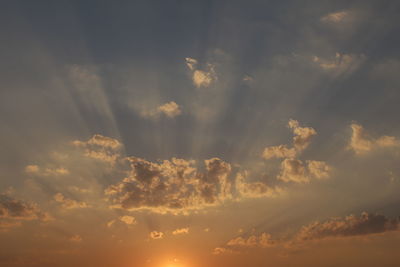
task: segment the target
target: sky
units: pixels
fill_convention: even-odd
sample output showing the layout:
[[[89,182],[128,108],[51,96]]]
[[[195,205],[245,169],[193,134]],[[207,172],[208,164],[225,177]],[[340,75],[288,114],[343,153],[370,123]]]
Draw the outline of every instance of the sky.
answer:
[[[294,266],[347,267],[399,266],[400,224],[400,127],[399,123],[400,105],[400,2],[387,0],[307,0],[303,1],[233,0],[34,1],[6,0],[0,5],[0,266],[13,267],[201,267],[290,267]]]

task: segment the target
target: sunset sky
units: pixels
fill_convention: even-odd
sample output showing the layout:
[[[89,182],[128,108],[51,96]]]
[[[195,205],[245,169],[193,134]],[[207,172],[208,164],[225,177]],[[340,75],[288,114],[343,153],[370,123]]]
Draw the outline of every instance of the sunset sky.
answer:
[[[192,0],[40,1],[4,0],[0,8],[0,267],[354,267],[400,267],[400,15],[400,2],[387,0],[275,0]]]

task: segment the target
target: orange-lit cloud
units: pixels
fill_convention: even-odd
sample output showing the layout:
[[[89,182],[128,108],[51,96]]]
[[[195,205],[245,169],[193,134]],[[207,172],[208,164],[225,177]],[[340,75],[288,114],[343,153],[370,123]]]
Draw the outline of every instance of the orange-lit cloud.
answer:
[[[61,193],[56,193],[53,198],[56,202],[60,203],[63,208],[67,209],[86,208],[90,207],[86,202],[82,202],[67,198]]]
[[[201,70],[197,68],[198,62],[196,59],[190,58],[186,58],[186,64],[191,72],[192,74],[192,78],[193,84],[197,87],[209,87],[217,78],[214,68],[214,65],[213,65],[209,63],[205,66],[208,67],[204,70]]]
[[[86,156],[95,159],[110,163],[110,164],[114,164],[120,155],[120,149],[122,148],[122,144],[118,140],[98,134],[96,134],[87,141],[82,141],[76,140],[71,143],[76,146],[84,149]]]
[[[291,119],[288,123],[288,128],[290,128],[294,134],[293,141],[293,147],[288,149],[287,145],[281,145],[268,147],[264,149],[263,155],[262,155],[264,159],[279,158],[294,158],[309,146],[311,141],[312,137],[316,135],[317,133],[313,128],[309,127],[301,127],[298,121]]]
[[[396,138],[392,136],[382,136],[378,138],[374,138],[370,136],[360,124],[353,123],[351,125],[352,133],[349,145],[349,148],[353,150],[357,154],[363,154],[371,151],[377,148],[383,148],[388,147],[386,148],[400,147],[400,141]]]
[[[232,239],[227,242],[224,246],[215,248],[212,254],[219,255],[217,254],[235,253],[239,253],[247,249],[256,248],[264,248],[271,247],[276,245],[276,241],[272,239],[271,235],[267,233],[262,233],[258,235],[253,234],[247,237],[240,236]]]
[[[29,221],[33,220],[48,221],[53,218],[47,213],[40,210],[37,204],[33,203],[25,202],[21,200],[18,200],[10,196],[4,194],[0,194],[0,228],[5,229],[15,227],[21,225],[21,221]]]
[[[280,171],[276,179],[286,182],[307,183],[313,178],[319,179],[328,178],[332,170],[332,168],[326,162],[313,160],[308,160],[305,162],[297,158],[310,144],[312,137],[317,134],[316,130],[310,127],[301,127],[298,121],[292,119],[288,121],[288,126],[292,131],[294,135],[293,140],[293,147],[290,148],[285,145],[272,146],[264,149],[262,157],[267,160],[273,158],[281,158],[283,159],[280,166]]]
[[[330,238],[337,238],[357,236],[362,236],[387,232],[390,231],[398,231],[400,223],[398,218],[394,219],[390,219],[382,215],[373,214],[364,212],[359,217],[357,216],[351,215],[344,218],[332,218],[324,222],[317,221],[308,225],[302,227],[301,229],[294,238],[294,242],[300,242],[325,239]]]
[[[163,232],[153,231],[149,233],[149,235],[151,239],[162,239],[164,237],[164,233]]]
[[[181,228],[177,229],[172,232],[173,235],[188,234],[189,232],[189,227],[185,227],[187,228]]]

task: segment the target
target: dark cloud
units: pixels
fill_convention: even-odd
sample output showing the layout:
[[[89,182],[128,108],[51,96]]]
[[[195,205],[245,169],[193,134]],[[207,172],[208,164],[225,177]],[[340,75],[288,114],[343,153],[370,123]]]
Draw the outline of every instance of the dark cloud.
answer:
[[[25,201],[15,199],[10,196],[4,194],[0,194],[0,228],[9,228],[19,226],[23,220],[28,221],[32,220],[36,220],[47,221],[51,219],[50,215],[46,213],[41,211],[36,204],[32,203],[24,202]]]
[[[399,229],[399,224],[400,222],[398,218],[394,219],[390,219],[384,216],[385,215],[372,214],[365,212],[358,216],[351,215],[344,218],[332,218],[324,222],[320,222],[318,221],[305,226],[298,232],[294,239],[297,242],[315,240],[319,240],[329,238],[349,237],[356,236],[362,236],[382,233],[390,231],[395,231]]]

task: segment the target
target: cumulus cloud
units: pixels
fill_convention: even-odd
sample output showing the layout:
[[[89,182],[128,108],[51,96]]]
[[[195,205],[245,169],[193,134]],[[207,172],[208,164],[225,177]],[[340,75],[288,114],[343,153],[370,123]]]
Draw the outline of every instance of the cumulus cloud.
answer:
[[[154,109],[149,109],[143,108],[140,110],[140,114],[143,118],[152,119],[158,119],[161,117],[159,116],[164,116],[168,118],[173,118],[178,116],[182,114],[182,112],[181,108],[176,102],[172,101],[171,101],[161,105]]]
[[[273,146],[265,148],[262,155],[264,159],[279,158],[294,158],[300,153],[304,150],[310,145],[312,137],[318,133],[313,128],[309,127],[301,127],[299,122],[296,120],[290,119],[288,123],[288,128],[290,128],[294,134],[293,141],[293,147],[291,148],[287,147],[287,145],[283,145]]]
[[[294,148],[298,151],[302,151],[308,147],[310,143],[313,136],[317,134],[317,133],[313,128],[309,127],[300,127],[300,125],[298,121],[291,119],[290,119],[288,123],[288,127],[292,130],[294,135],[293,140],[293,144]]]
[[[115,207],[131,210],[136,210],[145,209],[160,213],[169,212],[184,212],[193,209],[197,209],[209,205],[214,205],[223,200],[231,197],[231,181],[228,179],[231,172],[231,165],[217,158],[213,158],[205,161],[205,171],[200,171],[194,166],[195,162],[182,159],[165,160],[160,163],[155,163],[138,158],[131,157],[126,159],[130,162],[130,173],[122,182],[112,185],[106,189],[106,194],[109,196]]]
[[[236,179],[236,189],[239,194],[241,197],[250,198],[274,197],[275,197],[282,193],[283,189],[279,187],[272,187],[262,182],[246,182],[246,178],[249,174],[246,172],[241,172],[243,173],[238,173]]]
[[[194,161],[190,161],[174,158],[170,160],[165,160],[159,163],[150,162],[139,158],[131,157],[127,158],[130,163],[130,170],[129,175],[120,182],[108,187],[105,192],[108,196],[114,208],[120,208],[128,210],[148,210],[159,213],[186,213],[190,211],[220,204],[226,200],[237,200],[243,198],[268,197],[276,196],[281,190],[278,188],[272,188],[260,182],[247,183],[244,175],[237,175],[236,177],[232,174],[231,165],[218,158],[212,158],[204,161],[205,169],[203,170],[198,169]]]
[[[171,101],[171,102],[166,103],[158,107],[159,112],[164,114],[168,117],[172,118],[177,116],[181,114],[181,112],[180,108],[175,102]]]
[[[172,233],[174,235],[187,234],[189,233],[189,229],[187,226],[186,228],[182,228],[174,230]]]
[[[206,69],[202,70],[201,70],[197,68],[198,62],[196,59],[190,58],[186,58],[186,64],[191,72],[192,74],[192,80],[195,86],[199,88],[200,87],[208,87],[212,84],[211,83],[217,80],[217,77],[214,69],[214,65],[210,63],[206,64]]]
[[[241,252],[243,249],[258,248],[265,248],[274,246],[277,243],[270,237],[272,236],[268,233],[262,233],[258,235],[251,235],[247,237],[244,237],[240,236],[232,239],[227,242],[224,246],[215,248],[212,254],[216,254],[237,253]]]
[[[290,128],[294,135],[292,142],[294,146],[290,148],[286,145],[271,146],[264,149],[262,156],[265,159],[278,158],[282,158],[280,168],[280,172],[277,177],[277,179],[286,182],[306,183],[310,182],[311,178],[321,179],[324,178],[328,178],[332,169],[328,164],[322,161],[308,160],[305,163],[301,160],[297,158],[310,144],[313,136],[317,134],[316,130],[310,127],[301,127],[299,122],[296,120],[290,119],[288,123],[288,128]],[[263,185],[257,187],[262,188]]]
[[[117,159],[120,155],[120,151],[122,148],[122,144],[116,139],[100,135],[101,134],[94,134],[90,139],[86,141],[82,141],[76,140],[71,143],[75,146],[84,149],[85,153],[87,157],[99,160],[113,164],[115,163]]]
[[[323,58],[316,56],[313,57],[313,62],[319,66],[322,70],[333,75],[333,76],[337,76],[346,74],[350,74],[356,70],[365,60],[365,55],[343,54],[337,52],[334,58]]]
[[[311,176],[312,176],[318,179],[328,178],[332,170],[332,168],[325,162],[321,161],[309,160],[307,163],[308,170]]]
[[[349,148],[353,150],[357,154],[363,154],[372,151],[373,149],[380,148],[389,147],[387,148],[394,147],[400,147],[400,141],[392,136],[382,136],[378,138],[374,138],[369,135],[361,125],[354,123],[351,124],[352,134],[350,141]]]
[[[71,199],[66,198],[62,193],[56,193],[53,198],[56,202],[60,203],[63,208],[67,209],[86,208],[91,207],[85,202],[81,202]]]
[[[48,221],[52,219],[50,215],[46,213],[41,211],[35,203],[30,203],[15,199],[12,197],[4,194],[0,194],[0,228],[4,229],[13,227],[21,225],[21,221],[29,221],[33,220]]]
[[[285,182],[305,183],[309,183],[312,178],[321,179],[329,177],[331,171],[331,167],[322,161],[316,161],[312,160],[306,161],[305,165],[303,161],[296,159],[284,159],[281,163],[281,171],[277,178]]]
[[[370,235],[399,230],[399,219],[390,219],[382,215],[372,214],[364,212],[359,216],[350,215],[344,218],[332,218],[324,222],[317,221],[308,225],[302,227],[300,231],[296,235],[294,239],[295,242],[300,242],[314,240],[318,240],[330,238],[338,238],[360,236]]]
[[[164,233],[163,232],[153,231],[149,233],[149,235],[151,239],[162,239],[164,237]]]
[[[297,159],[284,159],[281,164],[281,171],[278,177],[278,179],[283,180],[281,181],[288,182],[305,183],[309,182],[309,178],[306,174],[306,169],[302,161]]]

